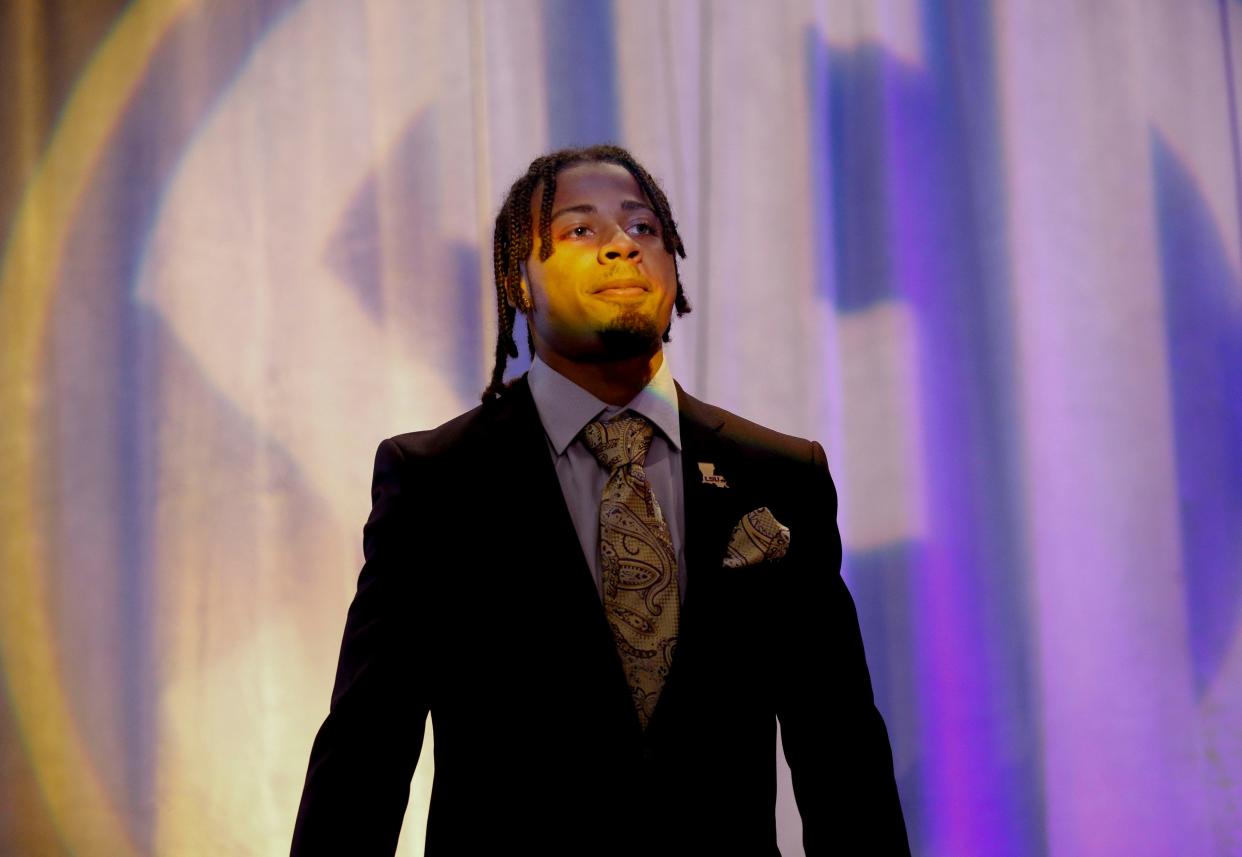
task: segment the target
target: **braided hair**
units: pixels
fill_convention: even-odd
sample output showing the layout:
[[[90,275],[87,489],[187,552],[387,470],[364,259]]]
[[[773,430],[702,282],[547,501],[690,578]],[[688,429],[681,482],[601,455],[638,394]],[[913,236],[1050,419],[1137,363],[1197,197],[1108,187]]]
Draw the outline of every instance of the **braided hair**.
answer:
[[[624,167],[633,177],[651,204],[659,221],[665,250],[673,256],[677,282],[675,307],[679,317],[691,311],[677,269],[677,256],[685,258],[686,254],[666,196],[654,179],[625,149],[612,145],[597,145],[584,148],[566,148],[537,158],[530,165],[526,173],[513,183],[496,218],[494,233],[493,262],[498,310],[498,330],[493,373],[481,400],[486,403],[502,395],[506,388],[503,377],[508,358],[519,356],[512,331],[518,306],[525,315],[534,308],[525,302],[520,286],[522,263],[529,257],[533,247],[531,204],[534,191],[542,182],[542,191],[537,228],[540,239],[540,260],[547,260],[554,251],[551,229],[551,216],[556,190],[556,177],[564,168],[581,163],[611,163]],[[528,348],[534,353],[533,337],[528,329]],[[670,325],[663,335],[663,342],[669,342]]]

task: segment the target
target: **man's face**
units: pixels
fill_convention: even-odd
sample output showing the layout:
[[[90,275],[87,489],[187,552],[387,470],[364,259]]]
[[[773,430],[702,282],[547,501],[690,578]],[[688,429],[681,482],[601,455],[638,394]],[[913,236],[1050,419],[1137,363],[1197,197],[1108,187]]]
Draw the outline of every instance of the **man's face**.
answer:
[[[676,294],[675,259],[664,247],[660,223],[634,177],[621,165],[595,162],[569,166],[557,175],[551,225],[554,253],[541,262],[538,220],[543,185],[536,186],[532,199],[531,214],[535,234],[532,252],[524,265],[523,289],[533,300],[535,309],[529,316],[537,349],[547,349],[572,362],[596,362],[653,354],[660,349],[662,335],[669,323]]]

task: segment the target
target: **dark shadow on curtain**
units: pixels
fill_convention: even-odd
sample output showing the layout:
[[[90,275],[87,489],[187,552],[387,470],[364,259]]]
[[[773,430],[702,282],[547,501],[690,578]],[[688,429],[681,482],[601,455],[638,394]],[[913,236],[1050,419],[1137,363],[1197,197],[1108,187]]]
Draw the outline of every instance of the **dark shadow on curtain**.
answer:
[[[1182,557],[1190,649],[1198,694],[1206,694],[1242,628],[1242,288],[1230,265],[1222,229],[1206,203],[1197,178],[1159,131],[1151,130],[1150,141],[1156,199],[1168,361],[1176,452]]]

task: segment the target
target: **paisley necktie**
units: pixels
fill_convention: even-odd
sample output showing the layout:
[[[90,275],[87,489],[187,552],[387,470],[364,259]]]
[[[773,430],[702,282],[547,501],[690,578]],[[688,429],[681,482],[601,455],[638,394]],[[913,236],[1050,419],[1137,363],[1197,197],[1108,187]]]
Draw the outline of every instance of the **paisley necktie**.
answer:
[[[607,423],[592,422],[582,430],[583,441],[609,473],[600,505],[600,556],[605,614],[611,628],[642,728],[646,729],[671,665],[678,634],[679,600],[676,558],[669,529],[643,467],[653,436],[653,425],[646,419],[629,411]]]

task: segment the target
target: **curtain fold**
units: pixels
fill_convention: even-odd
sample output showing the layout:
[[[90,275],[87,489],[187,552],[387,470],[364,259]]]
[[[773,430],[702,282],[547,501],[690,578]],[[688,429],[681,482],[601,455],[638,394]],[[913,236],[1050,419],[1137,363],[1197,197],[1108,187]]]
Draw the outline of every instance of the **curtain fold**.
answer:
[[[358,573],[373,451],[384,436],[437,425],[478,403],[496,352],[491,222],[507,188],[534,156],[555,147],[611,140],[631,149],[666,188],[690,255],[680,270],[693,313],[674,322],[667,359],[687,391],[758,422],[824,443],[840,494],[846,580],[855,598],[916,854],[933,855],[1229,855],[1242,846],[1242,429],[1242,186],[1238,115],[1242,8],[1232,2],[793,0],[768,4],[701,0],[393,2],[139,0],[96,4],[23,0],[0,10],[0,114],[0,807],[0,852],[97,855],[286,854],[311,741],[327,707],[340,631]],[[428,735],[399,851],[420,854],[432,772]],[[799,815],[781,758],[777,815],[782,854],[801,855]]]

